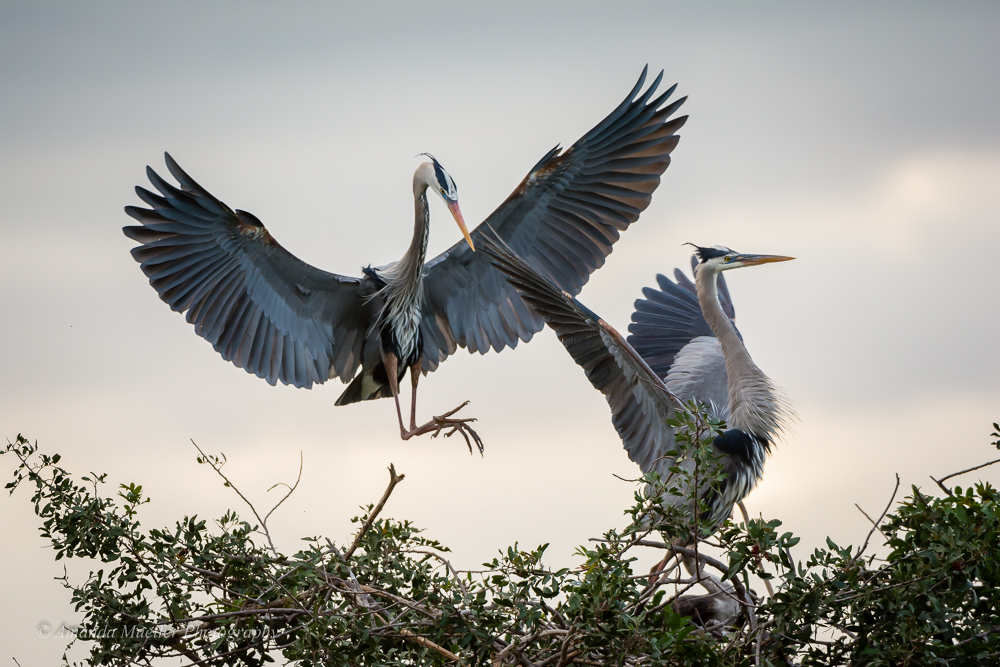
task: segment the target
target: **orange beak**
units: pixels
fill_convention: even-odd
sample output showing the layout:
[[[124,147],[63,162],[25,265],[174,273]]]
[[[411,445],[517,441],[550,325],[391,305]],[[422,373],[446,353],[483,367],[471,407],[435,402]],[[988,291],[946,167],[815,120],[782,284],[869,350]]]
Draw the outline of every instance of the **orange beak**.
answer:
[[[448,202],[447,205],[458,225],[464,237],[472,251],[475,252],[475,246],[465,224],[458,202]]]
[[[750,266],[768,263],[788,261],[796,258],[785,256],[761,255],[737,255],[734,260],[742,262],[743,266]]]

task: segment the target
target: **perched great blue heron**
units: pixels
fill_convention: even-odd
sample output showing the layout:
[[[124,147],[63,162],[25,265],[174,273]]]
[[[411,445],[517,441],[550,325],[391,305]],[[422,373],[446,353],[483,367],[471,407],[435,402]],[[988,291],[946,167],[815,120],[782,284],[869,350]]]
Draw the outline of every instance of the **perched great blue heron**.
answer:
[[[465,420],[436,417],[419,428],[416,424],[416,389],[420,373],[431,372],[460,346],[482,354],[528,341],[544,325],[485,258],[474,252],[483,226],[468,234],[459,210],[455,182],[434,157],[417,168],[413,181],[415,220],[413,239],[402,260],[382,267],[364,269],[360,279],[328,273],[300,261],[281,247],[254,215],[228,207],[195,182],[167,155],[167,168],[181,186],[176,188],[147,167],[147,175],[160,196],[138,186],[136,192],[151,209],[127,206],[125,211],[143,225],[124,227],[124,234],[142,244],[131,251],[160,297],[177,312],[187,311],[187,320],[227,360],[267,380],[307,388],[335,376],[350,384],[336,405],[394,396],[402,439],[452,426],[480,442]],[[560,289],[575,295],[607,257],[620,233],[644,211],[668,164],[686,117],[670,118],[686,97],[664,106],[676,86],[652,100],[663,73],[641,95],[646,69],[626,99],[608,116],[564,153],[558,146],[545,154],[507,199],[486,221],[506,242],[553,279]],[[444,199],[466,238],[425,264],[429,217],[427,189]],[[405,427],[399,403],[399,383],[409,368],[413,390],[409,428]]]
[[[629,341],[580,302],[539,273],[502,242],[486,236],[479,244],[532,308],[543,317],[595,387],[605,395],[611,408],[613,423],[630,457],[645,472],[656,471],[666,478],[667,470],[677,463],[665,454],[675,448],[673,428],[667,423],[682,402],[697,398],[726,421],[729,429],[715,438],[713,444],[722,461],[725,478],[718,486],[707,485],[697,493],[710,507],[708,519],[715,527],[728,517],[736,503],[748,494],[762,475],[765,456],[787,417],[785,401],[768,377],[753,363],[733,323],[733,309],[720,274],[725,270],[793,259],[781,256],[740,254],[726,247],[696,248],[698,259],[693,286],[678,270],[678,285],[660,276],[661,291],[646,290],[647,301],[637,301]]]

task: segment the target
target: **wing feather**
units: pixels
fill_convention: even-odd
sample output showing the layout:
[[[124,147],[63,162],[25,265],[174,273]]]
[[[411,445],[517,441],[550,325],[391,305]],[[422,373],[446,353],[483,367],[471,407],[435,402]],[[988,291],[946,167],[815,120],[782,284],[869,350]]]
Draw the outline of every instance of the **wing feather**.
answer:
[[[628,342],[640,354],[659,377],[666,378],[679,352],[693,340],[700,337],[714,338],[714,334],[705,319],[697,299],[695,286],[681,271],[675,270],[676,283],[660,273],[656,276],[659,290],[647,287],[643,289],[644,298],[635,301],[629,332]],[[720,274],[717,285],[724,311],[734,319],[734,311],[724,279]]]
[[[662,71],[645,91],[646,69],[629,94],[613,111],[564,153],[558,146],[545,154],[502,205],[471,233],[478,248],[488,225],[519,255],[571,295],[579,293],[593,271],[601,267],[619,236],[647,208],[679,138],[676,134],[687,117],[671,118],[685,98],[666,104],[676,85],[654,99]],[[538,315],[524,310],[517,291],[501,282],[498,289],[496,271],[487,259],[461,242],[426,265],[424,317],[422,323],[425,371],[431,371],[458,347],[481,352],[515,346],[518,339],[527,342],[544,324]],[[494,326],[483,327],[486,312]],[[502,305],[506,300],[515,305],[511,310]],[[512,313],[519,313],[519,323],[511,319]]]
[[[582,367],[593,386],[604,394],[611,409],[613,423],[630,457],[645,472],[666,467],[661,457],[673,448],[673,432],[667,421],[678,404],[663,382],[645,363],[637,352],[609,325],[517,255],[500,240],[484,235],[480,248],[519,292],[524,301],[552,328],[575,362]]]
[[[254,215],[227,207],[188,176],[169,155],[165,156],[167,168],[180,186],[173,185],[147,166],[147,176],[158,194],[138,186],[135,193],[150,208],[126,207],[126,213],[142,224],[123,228],[125,235],[141,244],[131,252],[161,299],[177,312],[185,312],[196,333],[209,341],[224,358],[273,384],[280,382],[306,388],[336,376],[349,381],[360,364],[360,347],[368,320],[361,293],[362,280],[328,273],[303,263],[281,247]]]

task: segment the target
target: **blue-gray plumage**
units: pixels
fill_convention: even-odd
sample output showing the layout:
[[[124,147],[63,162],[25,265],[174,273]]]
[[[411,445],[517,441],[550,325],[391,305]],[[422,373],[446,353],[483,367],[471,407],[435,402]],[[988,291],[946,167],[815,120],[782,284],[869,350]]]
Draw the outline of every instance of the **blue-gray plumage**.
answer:
[[[762,475],[765,456],[789,414],[783,396],[751,360],[732,321],[733,308],[720,274],[723,270],[791,259],[787,257],[739,254],[727,248],[698,249],[701,262],[696,265],[694,285],[679,273],[676,284],[659,275],[661,291],[645,290],[647,300],[637,302],[633,335],[626,341],[618,332],[528,264],[500,239],[486,238],[479,245],[524,299],[549,325],[594,386],[606,396],[612,413],[612,420],[628,454],[644,473],[654,471],[666,478],[669,469],[679,463],[665,454],[675,448],[673,428],[667,423],[684,400],[701,400],[731,427],[713,441],[726,475],[722,484],[699,489],[699,494],[710,506],[709,522],[717,526],[729,516],[735,503],[747,495]],[[663,498],[666,503],[684,502],[681,496]]]
[[[464,420],[434,420],[418,428],[414,417],[418,376],[432,371],[459,347],[483,353],[529,341],[544,325],[486,259],[474,252],[484,225],[467,233],[459,210],[455,182],[434,157],[419,166],[414,176],[415,225],[411,244],[399,262],[364,270],[361,278],[341,276],[311,267],[284,250],[254,215],[227,207],[192,179],[167,155],[167,168],[180,185],[173,186],[147,167],[147,175],[159,194],[137,187],[138,196],[151,208],[126,207],[126,212],[142,224],[123,228],[126,235],[142,244],[131,251],[160,297],[176,311],[187,312],[187,320],[226,359],[273,384],[277,382],[308,388],[335,376],[350,384],[336,404],[394,396],[403,439],[450,425],[476,437]],[[487,221],[507,243],[567,292],[576,294],[603,263],[620,233],[639,217],[659,183],[686,117],[671,118],[685,98],[666,104],[675,87],[654,98],[663,73],[642,93],[646,69],[626,99],[607,117],[565,152],[557,147],[546,154]],[[444,199],[466,238],[425,264],[429,219],[427,189]],[[410,427],[404,427],[397,386],[409,369],[413,386]]]

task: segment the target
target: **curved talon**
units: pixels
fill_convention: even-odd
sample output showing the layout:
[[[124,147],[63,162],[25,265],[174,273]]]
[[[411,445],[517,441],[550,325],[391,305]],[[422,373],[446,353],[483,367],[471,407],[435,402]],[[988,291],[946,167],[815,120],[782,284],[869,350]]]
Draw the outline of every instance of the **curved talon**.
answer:
[[[464,439],[471,455],[473,453],[472,446],[472,441],[474,441],[482,457],[484,451],[484,447],[481,439],[475,431],[467,423],[476,421],[476,418],[458,419],[451,419],[435,417],[434,420],[438,425],[431,437],[437,437],[443,429],[450,428],[450,430],[443,435],[449,437],[456,433],[461,434]]]
[[[443,436],[449,437],[457,432],[463,437],[471,455],[473,452],[472,447],[473,441],[482,457],[484,450],[484,445],[479,435],[467,424],[474,422],[477,418],[457,418],[453,419],[450,417],[470,403],[466,401],[456,408],[439,416],[434,416],[432,420],[421,426],[400,434],[405,441],[414,436],[430,433],[432,438],[437,437],[444,429],[449,429]]]

